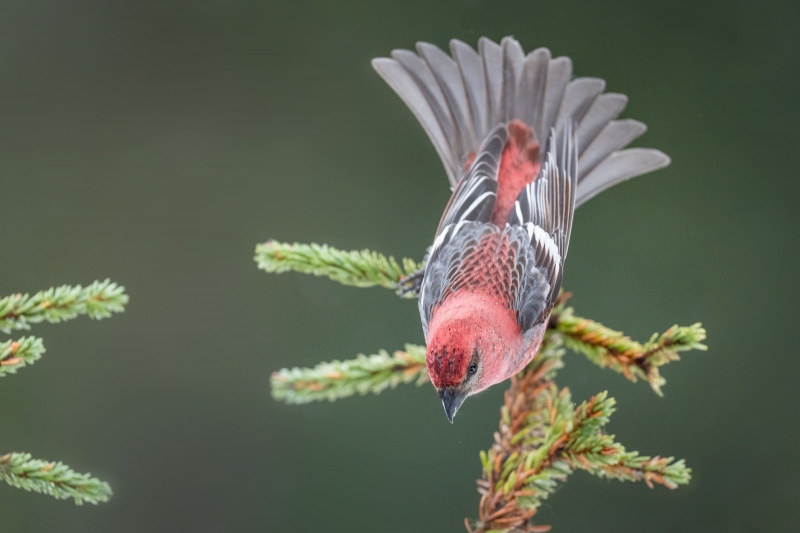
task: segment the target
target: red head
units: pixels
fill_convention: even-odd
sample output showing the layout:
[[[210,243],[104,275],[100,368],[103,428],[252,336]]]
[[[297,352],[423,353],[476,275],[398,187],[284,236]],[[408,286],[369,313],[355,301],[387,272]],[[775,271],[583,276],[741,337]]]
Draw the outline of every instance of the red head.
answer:
[[[480,351],[474,330],[467,320],[449,321],[438,328],[432,330],[426,353],[426,363],[431,380],[441,397],[448,419],[452,422],[456,411],[477,386],[481,364]]]
[[[507,358],[506,354],[519,354],[522,348],[519,328],[512,312],[499,302],[495,302],[484,295],[463,293],[449,297],[435,312],[429,327],[426,362],[431,381],[439,393],[448,418],[452,422],[457,411],[467,397],[507,378],[507,366],[512,358]]]

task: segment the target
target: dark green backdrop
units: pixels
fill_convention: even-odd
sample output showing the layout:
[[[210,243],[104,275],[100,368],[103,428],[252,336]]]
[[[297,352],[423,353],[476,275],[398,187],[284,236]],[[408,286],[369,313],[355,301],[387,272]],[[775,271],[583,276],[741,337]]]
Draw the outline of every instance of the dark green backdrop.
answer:
[[[110,277],[126,287],[132,299],[127,312],[110,320],[37,326],[49,351],[40,363],[0,382],[0,451],[29,451],[37,457],[57,459],[111,481],[116,495],[108,505],[84,508],[0,486],[0,529],[4,532],[461,532],[463,517],[477,515],[478,451],[489,446],[497,421],[501,387],[469,402],[451,426],[431,388],[409,388],[332,404],[289,407],[271,401],[267,381],[272,370],[422,341],[416,306],[381,289],[359,290],[300,275],[266,276],[252,262],[254,244],[269,238],[324,242],[344,248],[370,247],[400,256],[421,257],[449,194],[439,160],[414,118],[368,65],[371,58],[424,39],[444,46],[452,36],[468,41],[514,34],[527,49],[542,45],[574,59],[576,74],[605,77],[609,89],[630,95],[627,113],[651,126],[641,145],[658,147],[674,158],[670,168],[614,189],[581,208],[576,219],[565,284],[578,311],[644,340],[654,331],[701,320],[709,330],[708,353],[693,353],[666,369],[665,398],[572,356],[560,379],[580,399],[607,388],[620,402],[609,429],[632,450],[685,457],[695,473],[691,486],[672,492],[574,474],[538,515],[558,532],[800,531],[797,322],[800,12],[797,2],[477,1],[340,2],[213,0],[142,2],[30,0],[0,3],[0,165],[3,231],[0,295]]]

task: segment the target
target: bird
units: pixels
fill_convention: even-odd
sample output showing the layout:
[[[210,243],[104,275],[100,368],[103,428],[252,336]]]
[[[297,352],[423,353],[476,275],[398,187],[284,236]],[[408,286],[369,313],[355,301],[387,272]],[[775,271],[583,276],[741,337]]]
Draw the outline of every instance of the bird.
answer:
[[[451,424],[465,399],[513,376],[535,359],[561,287],[575,209],[596,195],[619,182],[665,167],[671,159],[656,148],[624,148],[647,130],[645,124],[632,119],[616,119],[627,104],[627,96],[605,91],[605,80],[592,77],[574,77],[570,58],[553,56],[544,46],[526,54],[517,40],[509,35],[498,43],[482,36],[476,50],[460,40],[450,40],[450,55],[431,43],[418,42],[415,51],[393,50],[389,57],[375,58],[371,64],[419,120],[442,161],[453,191],[419,272],[419,308],[425,341],[427,370]]]

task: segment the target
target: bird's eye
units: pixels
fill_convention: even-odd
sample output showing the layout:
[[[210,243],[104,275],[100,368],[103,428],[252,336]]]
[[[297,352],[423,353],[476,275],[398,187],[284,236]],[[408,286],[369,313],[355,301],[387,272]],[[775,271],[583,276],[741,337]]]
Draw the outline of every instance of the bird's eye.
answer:
[[[473,375],[476,373],[477,369],[477,363],[473,362],[469,365],[468,369],[468,373],[469,375]]]

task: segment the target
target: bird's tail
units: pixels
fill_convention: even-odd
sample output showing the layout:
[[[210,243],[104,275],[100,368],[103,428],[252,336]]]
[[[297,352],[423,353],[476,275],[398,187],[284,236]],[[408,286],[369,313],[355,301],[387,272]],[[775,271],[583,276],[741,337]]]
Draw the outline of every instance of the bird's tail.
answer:
[[[615,93],[604,93],[605,81],[597,78],[572,78],[572,63],[568,57],[552,58],[549,49],[538,48],[526,56],[516,39],[505,37],[500,44],[481,37],[477,52],[461,41],[450,41],[452,58],[433,44],[417,43],[417,53],[405,50],[394,50],[389,58],[376,58],[372,63],[375,69],[403,100],[421,123],[440,156],[453,186],[459,181],[470,158],[496,125],[518,119],[530,126],[541,146],[540,159],[548,152],[547,144],[551,127],[559,139],[565,128],[573,127],[578,151],[578,185],[575,200],[577,206],[617,183],[668,165],[670,158],[656,149],[623,148],[646,131],[645,124],[631,119],[615,120],[627,104],[627,96]]]

